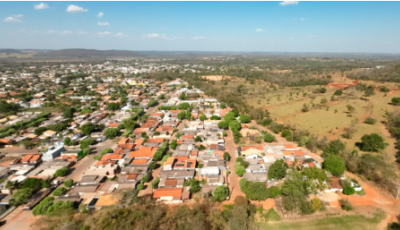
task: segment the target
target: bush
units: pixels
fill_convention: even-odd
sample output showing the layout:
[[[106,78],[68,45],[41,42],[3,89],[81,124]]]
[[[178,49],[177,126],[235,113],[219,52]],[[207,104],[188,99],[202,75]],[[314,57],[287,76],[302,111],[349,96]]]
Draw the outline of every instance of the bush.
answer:
[[[231,158],[229,153],[228,152],[224,152],[224,153],[223,157],[225,161],[229,161]]]
[[[377,152],[386,148],[386,144],[381,136],[375,133],[373,133],[369,135],[365,134],[361,139],[362,140],[361,147],[360,149],[363,151],[368,151]]]
[[[395,97],[394,98],[393,97],[391,101],[393,105],[400,105],[400,97]]]
[[[55,177],[61,177],[65,176],[68,171],[68,167],[62,167],[62,168],[57,170],[55,173]]]
[[[265,183],[263,182],[250,182],[248,181],[244,178],[242,178],[239,183],[241,191],[244,193],[245,193],[246,197],[247,198],[251,200],[265,200],[269,198],[270,197]]]
[[[67,189],[64,187],[58,187],[58,188],[54,190],[53,195],[54,196],[59,196],[63,195],[67,193]]]
[[[353,208],[352,204],[350,203],[348,199],[342,199],[339,201],[341,206],[342,210],[349,211],[351,211]]]
[[[229,123],[226,121],[220,121],[218,124],[218,128],[223,129],[228,129],[229,127]]]
[[[343,91],[339,89],[335,91],[334,94],[335,95],[339,96],[343,94]]]
[[[273,221],[280,221],[281,218],[279,214],[272,208],[270,208],[267,212],[267,213],[263,215],[263,217],[266,222]]]
[[[270,143],[274,141],[275,141],[275,136],[271,135],[273,134],[267,133],[265,134],[264,135],[264,141]]]
[[[140,183],[142,184],[139,184],[137,187],[138,192],[139,191],[144,189],[144,184]]]
[[[376,123],[377,121],[377,120],[371,117],[367,117],[364,122],[364,123],[372,125]]]
[[[239,164],[241,163],[236,163],[235,166],[235,172],[238,176],[242,177],[245,172],[246,172],[244,167],[241,165]]]
[[[318,88],[314,90],[313,93],[325,93],[327,91],[326,88]]]
[[[109,148],[105,148],[107,149],[104,149],[101,153],[102,156],[108,153],[113,153],[113,149]]]
[[[274,186],[271,186],[271,187],[267,189],[268,194],[270,198],[275,198],[280,195],[281,195],[281,191],[278,187]]]
[[[10,202],[9,200],[10,205],[17,206],[22,204],[27,203],[28,200],[31,196],[33,192],[33,190],[29,188],[24,188],[17,190],[11,197]]]
[[[91,145],[95,143],[95,140],[91,138],[86,139],[82,140],[80,142],[80,148],[83,149],[87,148]]]
[[[247,115],[243,114],[242,114],[239,119],[241,123],[250,123],[251,121],[251,117]]]
[[[159,177],[158,177],[154,179],[151,185],[152,188],[154,189],[158,188],[159,181],[160,181]]]
[[[330,172],[333,176],[340,177],[345,172],[346,168],[344,161],[341,157],[335,155],[331,155],[324,159],[323,165],[324,169]]]
[[[351,195],[355,193],[355,189],[353,187],[349,186],[348,187],[344,187],[343,189],[343,193],[347,195]]]
[[[225,186],[222,185],[217,187],[216,188],[214,191],[214,199],[217,201],[221,202],[225,200],[229,195],[229,188]]]
[[[64,181],[64,186],[68,187],[68,188],[72,187],[72,186],[74,182],[72,179],[68,179]]]
[[[322,204],[319,198],[315,198],[311,200],[311,206],[314,211],[318,211],[321,210],[322,206]]]
[[[109,129],[105,130],[104,135],[107,136],[108,139],[112,139],[116,137],[118,133],[118,129],[114,128],[107,128]]]
[[[286,171],[288,167],[288,165],[283,161],[285,160],[277,160],[269,167],[268,172],[268,178],[271,179],[281,179],[285,177],[286,175]]]

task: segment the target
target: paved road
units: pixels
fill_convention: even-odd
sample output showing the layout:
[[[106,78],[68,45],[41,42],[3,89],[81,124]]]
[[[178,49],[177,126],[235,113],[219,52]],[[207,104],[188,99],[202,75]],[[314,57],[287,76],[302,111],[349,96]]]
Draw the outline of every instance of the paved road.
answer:
[[[117,147],[117,143],[116,143],[111,140],[107,140],[107,141],[98,144],[94,146],[94,151],[97,153],[87,156],[72,167],[72,172],[67,176],[63,179],[73,179],[74,181],[78,181],[82,178],[82,173],[89,167],[95,163],[94,156],[96,156],[100,155],[102,151],[106,148],[111,148],[113,149]]]

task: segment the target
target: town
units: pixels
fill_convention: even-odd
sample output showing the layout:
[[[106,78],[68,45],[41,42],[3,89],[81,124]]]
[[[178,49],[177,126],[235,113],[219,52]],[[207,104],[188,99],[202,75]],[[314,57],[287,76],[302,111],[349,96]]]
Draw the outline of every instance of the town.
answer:
[[[132,197],[147,198],[166,204],[174,205],[195,203],[207,197],[213,197],[217,202],[232,203],[238,196],[244,196],[267,210],[278,211],[279,207],[273,200],[283,192],[282,186],[293,177],[300,177],[307,187],[300,205],[305,213],[317,211],[326,203],[339,202],[340,195],[331,195],[338,192],[348,194],[363,193],[363,189],[356,180],[344,176],[344,164],[333,155],[324,159],[320,156],[289,141],[257,124],[250,116],[228,106],[179,78],[164,82],[143,76],[140,74],[166,70],[189,71],[196,72],[196,68],[207,68],[202,65],[190,66],[148,64],[150,62],[135,63],[132,67],[123,62],[109,60],[102,64],[67,64],[37,67],[33,65],[22,69],[2,68],[3,91],[0,95],[0,112],[4,115],[1,121],[1,175],[0,194],[1,219],[15,228],[23,228],[18,221],[32,216],[51,215],[64,212],[84,212],[100,210],[105,207],[127,204]],[[342,200],[342,207],[350,209],[351,205]],[[238,144],[241,137],[246,138],[246,143]]]

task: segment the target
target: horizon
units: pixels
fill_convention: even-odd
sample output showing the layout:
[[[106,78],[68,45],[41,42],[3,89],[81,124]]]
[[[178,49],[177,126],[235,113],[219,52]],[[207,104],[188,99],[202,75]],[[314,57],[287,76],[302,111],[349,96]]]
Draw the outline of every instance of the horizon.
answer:
[[[80,47],[79,49],[114,50],[206,52],[250,52],[323,53],[361,53],[400,54],[400,29],[397,23],[400,19],[400,2],[311,2],[287,1],[285,2],[0,2],[0,28],[4,31],[0,39],[1,44],[12,49],[41,49],[50,50],[71,49],[68,47]]]

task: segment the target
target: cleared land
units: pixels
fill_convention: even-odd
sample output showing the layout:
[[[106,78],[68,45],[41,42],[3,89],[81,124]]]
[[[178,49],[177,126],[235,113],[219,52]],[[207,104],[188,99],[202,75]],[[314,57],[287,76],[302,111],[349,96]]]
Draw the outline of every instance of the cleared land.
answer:
[[[362,215],[347,215],[340,217],[331,217],[312,219],[299,220],[288,222],[266,223],[259,224],[260,229],[265,229],[288,230],[300,230],[304,229],[311,230],[330,229],[334,230],[341,229],[364,230],[370,230],[377,229],[378,223],[385,218],[385,214],[381,211],[372,218],[368,218]]]

